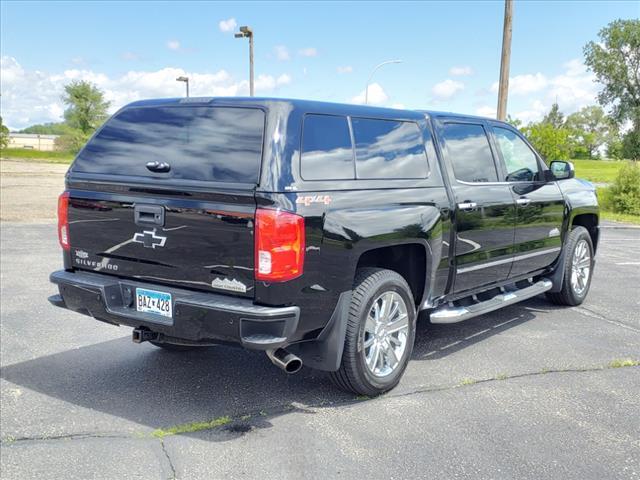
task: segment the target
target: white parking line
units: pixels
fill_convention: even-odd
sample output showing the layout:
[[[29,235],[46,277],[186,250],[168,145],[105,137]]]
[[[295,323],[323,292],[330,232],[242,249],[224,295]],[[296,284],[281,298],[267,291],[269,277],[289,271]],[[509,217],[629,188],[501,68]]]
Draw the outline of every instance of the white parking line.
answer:
[[[640,267],[640,262],[619,262],[621,263],[616,263],[616,265],[639,265]]]

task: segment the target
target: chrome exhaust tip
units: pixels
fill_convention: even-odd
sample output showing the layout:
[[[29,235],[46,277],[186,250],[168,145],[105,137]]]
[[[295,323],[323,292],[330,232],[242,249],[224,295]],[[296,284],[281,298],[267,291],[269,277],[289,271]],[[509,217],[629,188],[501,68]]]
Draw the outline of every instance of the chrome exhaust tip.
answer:
[[[288,374],[296,374],[302,367],[303,362],[300,358],[293,354],[281,348],[273,350],[267,350],[266,354],[272,363],[284,371]]]

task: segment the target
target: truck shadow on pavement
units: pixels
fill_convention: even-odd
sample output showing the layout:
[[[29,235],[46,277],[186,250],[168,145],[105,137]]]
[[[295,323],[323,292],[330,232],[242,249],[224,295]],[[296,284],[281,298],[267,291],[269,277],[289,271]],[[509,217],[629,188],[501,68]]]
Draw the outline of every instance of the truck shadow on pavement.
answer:
[[[251,414],[251,428],[270,428],[269,418],[309,406],[317,407],[343,405],[356,401],[355,396],[336,390],[325,373],[305,368],[297,375],[288,376],[271,364],[263,353],[225,346],[204,348],[187,352],[166,352],[149,344],[135,345],[126,337],[74,349],[3,367],[0,377],[9,382],[70,404],[121,418],[154,429],[210,420],[226,416],[236,419]],[[533,299],[517,306],[454,325],[432,325],[425,321],[419,321],[414,352],[409,368],[424,369],[423,381],[428,381],[428,370],[422,362],[440,359],[535,318],[535,308],[548,309],[548,304],[542,300]],[[227,433],[243,434],[250,429],[234,423],[227,428]],[[213,441],[226,441],[235,436],[207,434],[206,438]],[[73,413],[61,411],[60,418],[73,417]],[[26,412],[18,410],[13,412],[18,417]],[[412,388],[401,383],[399,389]],[[89,423],[83,431],[92,430]],[[69,406],[61,403],[60,410]]]

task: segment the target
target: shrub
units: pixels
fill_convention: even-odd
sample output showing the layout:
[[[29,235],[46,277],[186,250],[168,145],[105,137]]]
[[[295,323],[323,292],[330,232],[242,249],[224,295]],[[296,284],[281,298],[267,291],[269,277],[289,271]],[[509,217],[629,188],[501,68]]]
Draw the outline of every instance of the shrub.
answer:
[[[634,215],[640,215],[640,165],[636,162],[627,162],[620,170],[617,177],[607,193],[607,197],[606,201],[610,202],[613,211],[617,213],[624,213]]]
[[[598,202],[599,206],[602,211],[610,211],[613,209],[611,199],[610,187],[597,187],[596,190],[597,190]]]
[[[81,130],[68,128],[66,133],[57,138],[55,143],[58,150],[75,154],[84,146],[91,134],[84,134]]]

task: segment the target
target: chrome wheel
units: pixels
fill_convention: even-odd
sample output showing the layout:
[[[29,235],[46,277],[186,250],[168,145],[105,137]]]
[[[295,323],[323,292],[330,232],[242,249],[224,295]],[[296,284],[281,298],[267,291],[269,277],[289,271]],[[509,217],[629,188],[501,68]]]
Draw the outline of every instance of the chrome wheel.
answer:
[[[409,327],[409,320],[406,303],[400,295],[392,290],[381,294],[373,303],[366,320],[364,331],[364,355],[367,368],[375,377],[384,377],[390,374],[400,365],[407,346]]]
[[[571,286],[576,295],[582,295],[587,288],[591,269],[591,254],[589,246],[586,240],[582,239],[577,243],[573,253],[571,277]]]

